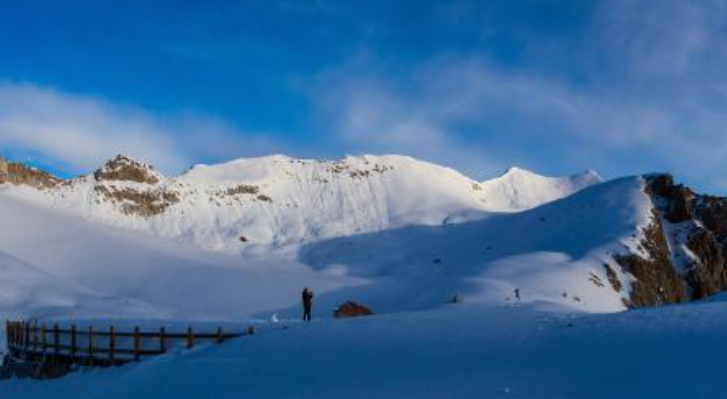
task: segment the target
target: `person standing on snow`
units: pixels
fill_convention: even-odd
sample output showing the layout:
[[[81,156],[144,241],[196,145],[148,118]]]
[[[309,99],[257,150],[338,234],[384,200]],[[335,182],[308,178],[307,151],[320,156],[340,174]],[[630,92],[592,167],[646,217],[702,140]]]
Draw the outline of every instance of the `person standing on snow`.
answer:
[[[307,286],[302,293],[303,315],[303,321],[311,321],[312,307],[313,293]]]

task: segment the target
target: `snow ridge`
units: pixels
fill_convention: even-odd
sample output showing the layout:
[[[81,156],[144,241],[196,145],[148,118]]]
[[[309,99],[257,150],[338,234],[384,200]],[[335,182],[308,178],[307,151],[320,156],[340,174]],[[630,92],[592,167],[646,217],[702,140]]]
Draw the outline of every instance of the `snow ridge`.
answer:
[[[233,254],[265,253],[270,246],[281,247],[328,238],[378,231],[410,225],[435,225],[482,218],[494,213],[523,211],[572,194],[584,188],[602,182],[594,171],[559,179],[546,177],[514,167],[507,174],[486,182],[477,182],[452,169],[400,155],[375,155],[349,156],[334,161],[298,159],[280,155],[262,157],[240,159],[217,165],[196,165],[181,176],[168,178],[147,165],[125,156],[119,156],[91,175],[75,179],[49,190],[38,190],[22,186],[0,185],[3,192],[100,222],[155,235],[188,241],[205,249]]]

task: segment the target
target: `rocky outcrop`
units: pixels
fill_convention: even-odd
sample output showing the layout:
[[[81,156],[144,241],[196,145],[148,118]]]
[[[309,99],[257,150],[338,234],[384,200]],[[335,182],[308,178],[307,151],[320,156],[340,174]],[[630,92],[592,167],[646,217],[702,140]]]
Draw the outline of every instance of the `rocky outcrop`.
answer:
[[[687,247],[698,257],[698,261],[693,261],[686,277],[692,289],[692,299],[701,299],[725,290],[727,287],[727,261],[725,258],[725,248],[724,244],[720,244],[713,232],[698,227],[688,238]]]
[[[680,184],[676,184],[672,176],[667,174],[645,176],[646,192],[651,198],[654,208],[653,222],[644,232],[641,245],[647,256],[632,254],[619,255],[614,257],[624,270],[635,276],[629,306],[638,307],[677,303],[702,299],[720,292],[727,290],[727,198],[701,195]]]
[[[94,172],[94,178],[98,181],[123,181],[130,182],[145,183],[153,185],[159,183],[160,180],[157,173],[151,166],[137,161],[123,155],[119,155],[107,163],[101,168]]]
[[[717,241],[724,245],[727,244],[727,198],[704,195],[696,198],[694,211],[697,219],[701,222],[704,227],[715,234]]]
[[[44,171],[15,162],[9,162],[0,156],[0,184],[9,183],[9,184],[27,186],[39,189],[47,189],[55,187],[64,181]]]
[[[352,301],[348,301],[338,307],[334,313],[334,318],[349,318],[354,317],[369,316],[374,314],[372,310],[365,306]]]
[[[6,160],[0,154],[0,184],[4,183],[8,178],[9,172],[8,164]]]
[[[179,195],[173,191],[167,191],[161,188],[145,190],[125,187],[119,187],[100,185],[95,186],[96,193],[103,198],[112,202],[118,205],[124,214],[148,218],[154,216],[164,213],[170,207],[180,201]]]
[[[115,203],[123,214],[148,218],[164,213],[168,208],[180,201],[178,193],[165,187],[161,184],[163,176],[154,170],[152,166],[132,159],[123,155],[119,155],[92,174],[96,183],[94,189],[101,201]]]
[[[687,221],[693,218],[693,213],[695,194],[689,188],[675,184],[672,176],[668,174],[646,176],[647,184],[646,191],[652,199],[661,216],[672,223],[678,223]]]
[[[617,255],[615,259],[623,269],[632,275],[637,279],[632,283],[630,300],[627,305],[633,307],[655,306],[673,303],[682,303],[688,301],[687,285],[683,278],[677,273],[671,261],[670,252],[662,224],[659,219],[659,215],[655,213],[652,224],[644,229],[641,246],[649,257],[643,257],[635,254]]]

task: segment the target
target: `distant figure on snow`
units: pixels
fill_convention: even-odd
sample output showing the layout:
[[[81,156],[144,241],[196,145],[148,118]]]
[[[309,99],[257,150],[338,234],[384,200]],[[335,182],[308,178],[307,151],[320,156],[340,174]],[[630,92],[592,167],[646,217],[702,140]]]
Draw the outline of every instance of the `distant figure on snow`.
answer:
[[[307,286],[302,293],[303,314],[303,321],[310,321],[311,319],[312,307],[313,293]]]
[[[517,303],[520,303],[521,298],[520,295],[520,290],[521,289],[517,288],[515,290],[514,288],[514,293]]]

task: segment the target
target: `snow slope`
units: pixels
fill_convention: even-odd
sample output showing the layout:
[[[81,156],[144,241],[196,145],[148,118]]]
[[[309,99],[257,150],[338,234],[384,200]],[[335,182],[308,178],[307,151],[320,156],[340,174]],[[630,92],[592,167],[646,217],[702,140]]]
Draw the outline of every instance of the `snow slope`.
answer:
[[[0,211],[3,221],[0,231],[0,249],[41,270],[110,297],[125,298],[149,304],[159,309],[158,318],[180,317],[186,319],[239,318],[276,313],[292,317],[298,313],[298,293],[302,286],[311,286],[316,291],[319,312],[326,314],[344,300],[355,299],[370,304],[378,313],[437,308],[458,295],[468,302],[499,303],[515,301],[514,290],[520,289],[522,302],[542,301],[557,302],[589,311],[617,311],[625,308],[623,300],[628,297],[631,278],[613,263],[612,255],[628,247],[635,248],[643,225],[649,222],[650,206],[640,178],[626,178],[590,187],[572,196],[526,212],[497,215],[468,222],[428,226],[409,226],[398,229],[311,241],[301,246],[289,246],[285,251],[267,251],[264,259],[241,258],[207,252],[185,244],[86,221],[74,216],[0,195]],[[610,284],[604,264],[609,264],[617,273],[623,289],[617,290]]]
[[[242,261],[238,258],[206,252],[184,244],[88,222],[77,217],[29,204],[0,195],[0,251],[13,257],[0,257],[3,273],[0,277],[0,308],[23,317],[58,317],[66,313],[38,312],[35,302],[41,303],[43,310],[55,302],[59,308],[72,307],[74,317],[93,317],[75,309],[77,304],[87,305],[99,302],[99,315],[106,317],[206,319],[211,318],[239,318],[297,303],[299,287],[303,284],[315,285],[319,292],[362,283],[358,279],[345,276],[314,272],[304,265],[291,261]],[[117,303],[109,302],[105,305],[86,292],[102,293],[102,298],[109,297],[150,304],[150,310],[123,312]]]
[[[0,296],[0,316],[97,318],[166,319],[172,324],[198,320],[243,321],[251,317],[283,320],[261,325],[260,334],[215,347],[203,347],[112,370],[85,372],[52,382],[0,381],[2,397],[87,397],[91,398],[212,396],[221,398],[362,397],[484,398],[718,397],[722,337],[727,330],[722,302],[609,314],[624,309],[633,280],[612,258],[625,251],[646,256],[639,244],[652,220],[653,205],[641,177],[629,177],[593,185],[558,200],[574,187],[561,182],[558,190],[532,188],[527,196],[509,186],[539,187],[537,178],[516,170],[490,185],[460,180],[461,193],[448,185],[458,179],[456,172],[427,188],[437,167],[418,164],[383,170],[382,163],[357,164],[351,160],[326,183],[311,184],[333,165],[273,157],[262,160],[240,160],[224,166],[198,167],[176,180],[154,174],[156,182],[100,181],[88,176],[53,191],[7,186],[0,194],[0,281],[11,295]],[[148,218],[124,214],[122,205],[96,197],[96,186],[175,191],[181,200],[157,215]],[[360,320],[339,321],[328,317],[333,307],[350,298],[372,307],[378,316]],[[316,293],[314,323],[297,323],[301,287],[310,285]],[[241,233],[248,239],[244,257],[202,251],[185,240],[228,253]],[[419,180],[386,174],[395,170],[422,167]],[[499,202],[489,211],[482,200],[500,195],[524,198]],[[548,203],[520,212],[491,212],[530,206],[543,200]],[[210,196],[233,188],[233,195]],[[666,378],[677,369],[681,378]],[[455,296],[464,303],[449,304]]]
[[[109,309],[114,309],[114,314],[118,317],[131,317],[158,316],[149,305],[136,301],[131,301],[105,296],[60,277],[51,274],[0,251],[0,318],[15,318],[30,317],[45,318],[49,317],[58,318],[68,317],[79,318],[108,317]]]
[[[110,179],[99,179],[99,173],[76,179],[51,189],[37,189],[6,184],[2,188],[7,194],[80,215],[88,219],[155,235],[191,242],[205,249],[233,254],[266,255],[270,247],[281,247],[335,237],[380,231],[411,225],[436,225],[485,217],[493,212],[513,212],[531,208],[564,197],[601,181],[594,172],[563,178],[546,178],[516,168],[491,182],[477,182],[451,169],[403,156],[371,156],[347,157],[337,161],[302,160],[276,155],[267,157],[243,159],[212,166],[198,165],[180,177],[167,178],[148,166],[123,157],[109,162],[100,172],[114,171],[126,166],[147,177],[142,181],[124,180],[109,172]],[[133,207],[135,201],[146,201],[140,210]]]
[[[525,212],[501,215],[471,222],[439,226],[411,226],[396,230],[333,239],[304,246],[300,252],[300,260],[319,268],[340,267],[355,275],[379,277],[379,286],[368,286],[359,294],[377,308],[394,311],[390,308],[425,309],[443,303],[458,294],[467,302],[503,303],[516,301],[514,290],[519,288],[522,302],[544,301],[555,302],[589,311],[616,311],[624,309],[632,278],[614,261],[613,256],[628,251],[643,254],[639,244],[643,236],[643,228],[652,221],[652,203],[644,191],[644,181],[639,176],[614,180],[588,188],[571,196]],[[610,281],[606,264],[615,272],[621,286],[618,290]]]
[[[586,187],[602,182],[601,177],[594,171],[590,170],[583,173],[566,178],[545,177],[523,169],[512,167],[504,174],[494,179],[483,182],[481,186],[487,209],[492,211],[509,212],[530,209],[555,200],[566,197]]]
[[[727,329],[727,303],[688,305],[613,314],[588,315],[539,306],[509,307],[451,307],[444,310],[391,315],[348,321],[321,321],[233,341],[219,347],[209,346],[103,372],[83,372],[55,381],[42,382],[22,381],[0,382],[0,397],[38,399],[50,394],[55,398],[170,398],[193,397],[277,399],[282,398],[459,398],[579,399],[622,398],[719,398],[724,396],[723,360],[727,352],[723,342]]]

